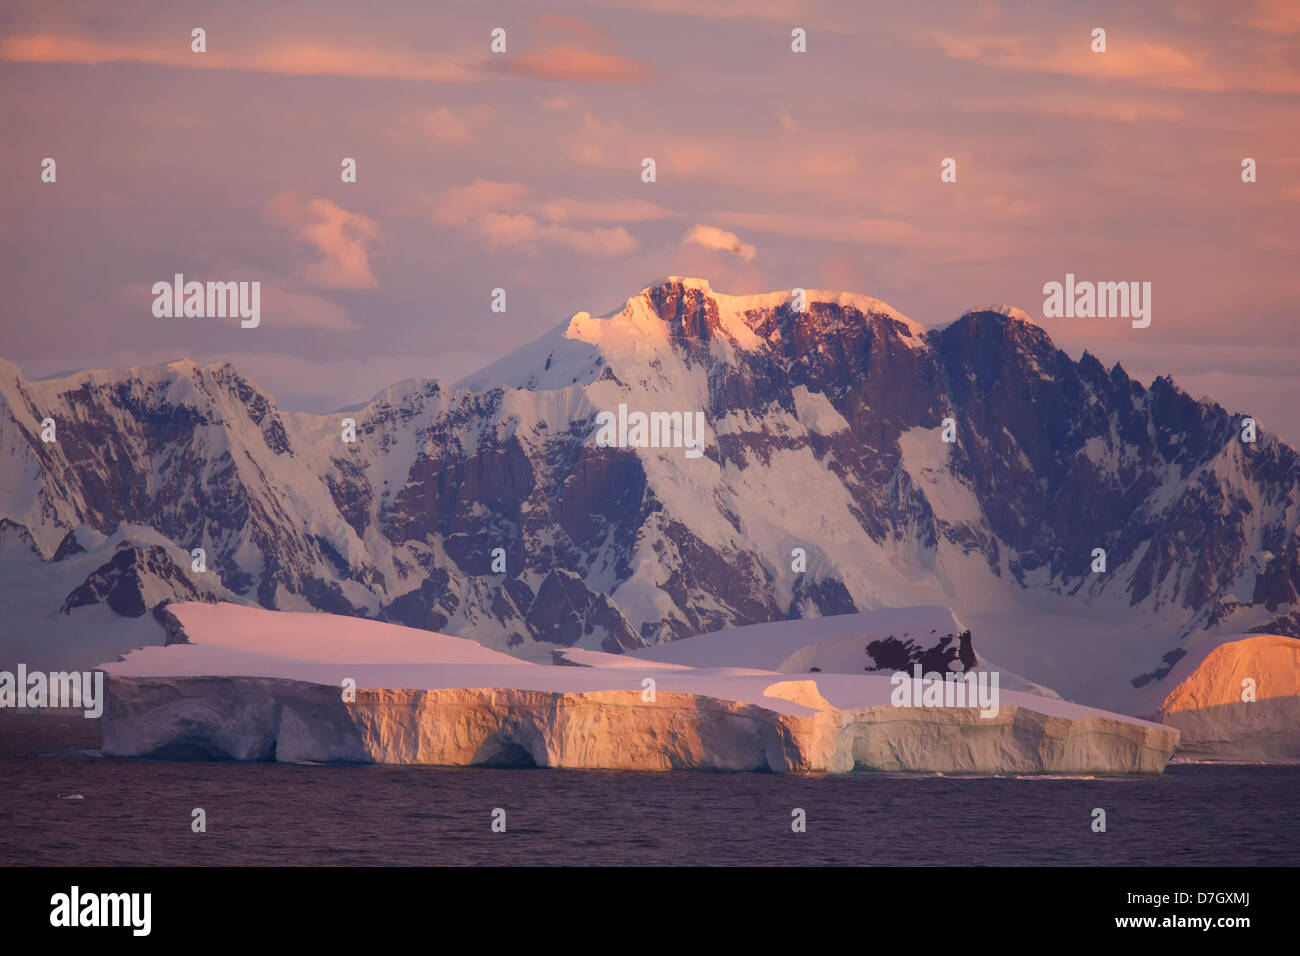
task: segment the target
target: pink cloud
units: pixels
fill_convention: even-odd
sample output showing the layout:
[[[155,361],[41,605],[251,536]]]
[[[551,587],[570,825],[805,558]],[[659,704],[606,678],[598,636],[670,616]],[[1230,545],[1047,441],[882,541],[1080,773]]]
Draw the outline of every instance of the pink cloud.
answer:
[[[1233,63],[1228,53],[1213,47],[1202,50],[1184,49],[1118,31],[1108,33],[1106,52],[1093,53],[1090,32],[1080,30],[1070,37],[999,34],[984,35],[932,33],[916,34],[918,43],[936,48],[951,59],[975,61],[995,68],[1097,79],[1124,80],[1143,86],[1186,91],[1221,92],[1238,90],[1290,94],[1300,93],[1300,74],[1287,53],[1256,48],[1249,63]]]
[[[315,246],[322,256],[321,260],[306,269],[304,275],[310,281],[322,287],[350,289],[376,288],[378,283],[369,266],[369,247],[379,236],[378,224],[367,217],[343,209],[328,199],[313,199],[308,212],[319,220],[302,228],[300,235]]]
[[[751,244],[743,243],[736,234],[703,224],[696,224],[682,240],[684,244],[694,243],[711,249],[729,252],[746,261],[752,261],[756,255],[756,247]]]
[[[495,182],[476,178],[470,185],[448,189],[434,204],[433,217],[435,222],[444,225],[465,225],[481,213],[519,208],[527,199],[530,194],[529,188],[520,183]]]
[[[540,79],[579,82],[646,82],[656,77],[656,71],[647,64],[636,60],[575,47],[549,47],[513,56],[503,67],[504,71],[513,75]]]
[[[297,75],[334,75],[367,78],[392,78],[423,82],[465,81],[473,76],[469,58],[439,58],[403,50],[358,47],[322,40],[293,39],[255,48],[241,47],[225,50],[210,44],[207,53],[192,52],[188,35],[169,43],[152,45],[111,43],[69,35],[39,34],[9,37],[0,42],[0,59],[11,62],[95,65],[117,62],[133,62],[178,68],[236,70]]]
[[[433,142],[456,145],[472,144],[477,138],[476,130],[491,121],[494,112],[488,107],[479,105],[460,113],[448,107],[440,107],[422,116],[419,121],[420,130]]]
[[[318,261],[302,268],[300,278],[308,284],[322,288],[345,289],[372,289],[378,287],[378,281],[371,270],[369,260],[370,249],[380,235],[378,224],[367,216],[347,211],[329,199],[315,198],[304,204],[293,192],[283,192],[272,198],[269,213],[273,221],[292,230],[297,236],[315,247],[320,257]]]
[[[556,224],[543,224],[530,215],[489,213],[476,220],[475,229],[491,248],[532,247],[541,242],[556,243],[566,246],[583,255],[594,258],[613,258],[628,254],[637,248],[637,242],[623,227],[578,229]]]
[[[349,318],[345,310],[336,304],[315,294],[293,291],[275,282],[264,282],[262,288],[262,301],[261,308],[263,320],[267,327],[294,327],[309,328],[324,331],[354,331],[361,328]]]
[[[657,76],[657,70],[644,62],[600,50],[609,43],[608,38],[600,29],[579,19],[550,14],[537,17],[538,21],[547,32],[563,34],[564,40],[517,54],[511,53],[501,62],[492,64],[513,75],[548,80],[579,82],[606,82],[617,83],[649,81]]]
[[[850,217],[836,219],[798,214],[731,212],[712,212],[711,217],[728,224],[757,231],[778,233],[788,237],[844,242],[895,244],[914,242],[919,238],[918,230],[908,222],[893,219]]]
[[[561,198],[546,202],[541,208],[542,213],[553,221],[576,220],[625,222],[654,220],[673,216],[672,212],[652,202],[636,199],[579,200],[570,198]]]
[[[589,257],[610,258],[624,255],[637,249],[637,240],[622,226],[579,228],[569,224],[583,222],[629,222],[663,218],[674,214],[655,204],[639,199],[583,200],[559,198],[543,202],[532,200],[530,188],[520,183],[502,183],[479,179],[468,185],[447,190],[434,204],[433,219],[437,224],[464,228],[490,248],[525,248],[534,253],[540,243],[560,244]]]

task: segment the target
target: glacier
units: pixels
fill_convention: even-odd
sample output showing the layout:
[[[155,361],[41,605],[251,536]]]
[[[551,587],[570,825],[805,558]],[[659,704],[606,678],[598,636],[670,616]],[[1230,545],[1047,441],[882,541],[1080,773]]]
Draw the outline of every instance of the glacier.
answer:
[[[169,606],[169,644],[138,649],[103,667],[107,675],[107,704],[101,723],[105,755],[142,757],[639,770],[698,770],[836,773],[860,770],[960,773],[1160,774],[1176,747],[1179,732],[1172,727],[1101,711],[1028,690],[1004,690],[997,717],[982,718],[974,708],[896,708],[887,673],[786,672],[736,664],[651,660],[584,649],[557,652],[556,666],[520,660],[470,640],[365,619],[191,602]],[[809,622],[795,621],[766,627],[768,655],[804,663],[818,658],[817,642],[796,647]],[[673,656],[715,661],[736,637],[724,631],[676,642]],[[835,638],[821,659],[828,663],[843,656],[844,638]],[[355,700],[344,700],[346,680],[355,682]],[[932,607],[911,620],[934,620]]]

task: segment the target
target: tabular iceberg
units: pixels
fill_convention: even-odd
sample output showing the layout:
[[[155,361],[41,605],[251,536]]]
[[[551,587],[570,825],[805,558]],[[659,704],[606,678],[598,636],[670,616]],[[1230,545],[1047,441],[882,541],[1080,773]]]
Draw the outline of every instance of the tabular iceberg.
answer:
[[[1179,739],[1175,729],[1017,690],[1003,691],[997,716],[982,718],[976,708],[894,707],[888,674],[853,673],[794,674],[743,666],[700,666],[579,650],[562,652],[564,667],[532,663],[490,650],[473,641],[361,619],[193,603],[170,606],[174,644],[136,650],[103,669],[108,673],[108,701],[102,724],[106,755],[453,765],[527,765],[595,769],[845,772],[853,769],[987,773],[1160,773]],[[722,632],[686,640],[707,660],[730,638]],[[355,701],[341,691],[347,680],[356,682]]]

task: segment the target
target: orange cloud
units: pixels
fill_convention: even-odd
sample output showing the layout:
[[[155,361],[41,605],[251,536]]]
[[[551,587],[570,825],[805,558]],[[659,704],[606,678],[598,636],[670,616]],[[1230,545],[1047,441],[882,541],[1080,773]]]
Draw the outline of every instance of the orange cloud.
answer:
[[[555,14],[540,14],[535,18],[541,26],[549,31],[567,34],[590,45],[598,45],[607,41],[607,35],[596,26],[578,18]]]
[[[431,58],[428,54],[344,46],[326,41],[296,40],[259,48],[223,50],[210,43],[208,53],[192,53],[188,35],[164,45],[145,46],[113,44],[66,35],[43,34],[9,37],[0,42],[0,61],[94,65],[117,62],[131,62],[172,67],[252,71],[293,75],[334,75],[364,78],[392,78],[423,82],[467,81],[473,75],[467,61]]]
[[[304,277],[320,287],[347,289],[377,288],[378,283],[370,268],[368,256],[369,245],[379,236],[378,225],[366,216],[349,212],[327,199],[313,199],[309,206],[308,213],[319,220],[301,229],[300,235],[315,246],[322,256],[321,260],[304,270]]]
[[[550,47],[513,56],[503,67],[505,72],[515,75],[541,79],[580,82],[645,82],[656,77],[656,71],[647,64],[636,60],[574,47]]]
[[[1226,56],[1219,51],[1188,51],[1117,32],[1108,36],[1106,53],[1092,53],[1090,33],[1082,31],[1070,39],[1056,39],[1053,46],[1040,37],[1004,35],[926,34],[916,37],[919,44],[936,47],[949,58],[979,62],[996,68],[1098,79],[1127,80],[1145,86],[1186,91],[1219,92],[1239,90],[1289,94],[1300,93],[1300,73],[1285,58],[1277,59],[1260,51],[1252,62],[1243,66],[1211,61]]]

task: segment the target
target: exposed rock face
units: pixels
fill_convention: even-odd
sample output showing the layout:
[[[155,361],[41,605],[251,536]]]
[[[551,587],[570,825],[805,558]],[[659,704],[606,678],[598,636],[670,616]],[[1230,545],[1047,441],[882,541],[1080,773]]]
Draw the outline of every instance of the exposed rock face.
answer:
[[[1097,658],[1118,685],[1160,685],[1181,652],[1184,636],[1203,630],[1300,632],[1300,458],[1263,429],[1258,444],[1242,444],[1238,418],[1217,405],[1195,401],[1163,377],[1147,388],[1087,354],[1076,364],[1037,325],[1013,315],[980,310],[929,333],[882,303],[858,296],[810,292],[807,312],[794,312],[785,294],[731,298],[698,280],[673,279],[639,293],[608,319],[580,313],[556,331],[454,388],[428,381],[401,382],[356,411],[320,416],[284,412],[228,364],[202,368],[188,363],[30,383],[0,362],[0,517],[24,531],[47,562],[125,528],[145,528],[174,546],[178,560],[202,545],[211,569],[203,592],[272,609],[313,608],[465,634],[540,660],[556,645],[620,651],[737,625],[918,604],[997,608],[1030,593],[1086,618],[1095,608],[1132,623],[1139,646],[1121,660]],[[709,427],[705,457],[689,460],[677,449],[596,447],[594,416],[621,403],[643,410],[703,410]],[[158,601],[132,598],[129,570],[114,587],[88,582],[71,604],[94,599],[133,613]],[[939,648],[940,635],[910,635],[911,648],[880,646],[883,658],[965,655],[956,637]],[[42,443],[38,423],[48,415],[59,424],[58,443]],[[344,416],[357,420],[357,444],[339,441]],[[1092,573],[1093,548],[1106,550],[1107,573]],[[1052,631],[1025,629],[1023,642],[1057,640]],[[178,601],[194,590],[183,575],[172,580]],[[956,443],[939,439],[946,418],[954,419]],[[1030,674],[1069,693],[1058,674]],[[794,549],[805,552],[806,570],[794,570]]]
[[[68,596],[60,610],[67,614],[80,607],[103,603],[119,614],[128,617],[139,617],[147,611],[159,608],[165,601],[201,599],[206,596],[176,565],[177,552],[157,545],[147,547],[127,546],[119,548],[107,562],[97,568]],[[151,594],[157,602],[151,607],[145,604]],[[69,555],[79,551],[66,551],[57,561]]]
[[[362,690],[354,703],[343,704],[338,688],[285,680],[237,677],[111,678],[102,726],[105,754],[172,758],[552,767],[578,769],[771,771],[779,773],[872,770],[968,773],[1160,773],[1178,740],[1174,730],[1100,714],[1075,718],[1055,717],[1017,706],[1003,707],[996,718],[982,718],[975,710],[899,709],[886,705],[839,711],[820,698],[813,681],[773,683],[767,693],[820,702],[825,709],[802,715],[783,713],[760,705],[667,691],[648,704],[637,691],[615,690],[578,693],[509,689]]]
[[[1221,644],[1184,680],[1168,695],[1160,710],[1163,722],[1181,731],[1180,753],[1193,758],[1300,762],[1300,640],[1276,635],[1263,635]]]

